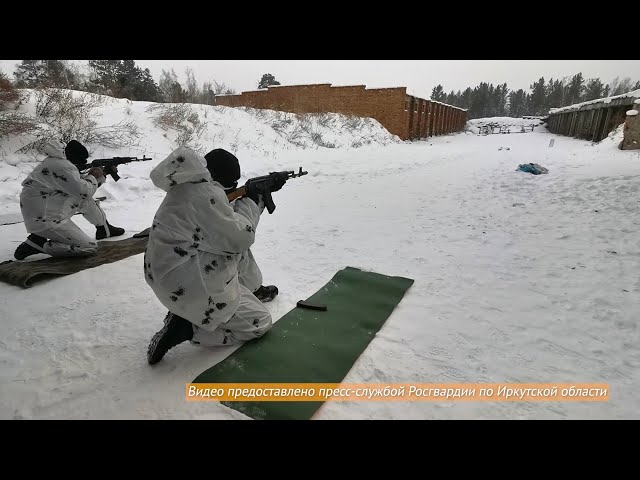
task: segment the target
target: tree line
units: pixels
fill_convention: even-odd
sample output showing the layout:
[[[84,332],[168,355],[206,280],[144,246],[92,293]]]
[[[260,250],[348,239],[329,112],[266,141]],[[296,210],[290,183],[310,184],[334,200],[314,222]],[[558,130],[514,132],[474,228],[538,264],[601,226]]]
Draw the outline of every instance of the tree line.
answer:
[[[584,79],[582,72],[570,77],[545,79],[541,77],[530,85],[529,91],[508,89],[506,83],[495,85],[486,82],[482,82],[474,88],[469,87],[464,90],[452,91],[447,94],[440,83],[432,89],[431,99],[462,108],[468,109],[468,118],[481,118],[501,116],[520,117],[524,115],[539,116],[547,115],[550,109],[622,94],[631,91],[640,89],[640,81],[635,82],[629,77],[621,78],[617,77],[607,84],[603,83],[601,79],[595,78]]]
[[[23,60],[16,67],[12,84],[17,88],[37,88],[56,87],[108,95],[116,98],[163,103],[195,103],[215,105],[215,96],[236,93],[230,86],[213,80],[198,84],[192,70],[189,66],[185,71],[186,82],[181,83],[173,69],[162,71],[157,83],[148,68],[142,69],[132,60],[89,60],[88,65],[79,65],[63,60]],[[474,88],[469,87],[464,90],[446,92],[441,84],[433,88],[430,99],[467,109],[469,118],[478,118],[500,116],[520,117],[524,115],[545,116],[551,109],[640,89],[640,81],[635,82],[629,77],[622,78],[617,77],[607,84],[598,78],[585,79],[581,72],[570,77],[546,79],[542,77],[532,83],[528,91],[522,89],[510,90],[505,83],[494,85],[483,81]],[[271,73],[265,73],[256,86],[260,89],[280,84]]]
[[[89,60],[88,65],[82,66],[63,60],[23,60],[15,69],[13,85],[17,88],[63,88],[107,95],[117,98],[127,98],[134,101],[145,101],[163,103],[194,103],[214,105],[216,95],[231,94],[236,93],[234,89],[224,83],[219,83],[214,80],[200,84],[196,80],[192,69],[188,67],[185,71],[186,82],[180,83],[174,70],[163,70],[157,83],[148,68],[142,69],[132,60]],[[270,85],[280,85],[272,74],[264,74],[258,84],[258,88],[265,88]],[[7,80],[8,76],[2,75]]]

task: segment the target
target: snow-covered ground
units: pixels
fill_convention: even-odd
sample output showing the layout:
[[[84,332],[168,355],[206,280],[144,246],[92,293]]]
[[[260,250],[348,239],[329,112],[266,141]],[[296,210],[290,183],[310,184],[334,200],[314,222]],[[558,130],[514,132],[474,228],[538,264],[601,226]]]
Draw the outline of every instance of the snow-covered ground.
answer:
[[[274,138],[253,134],[261,129],[254,116],[238,109],[222,109],[215,118],[226,142],[210,141],[210,148],[229,146],[230,132],[247,132],[245,148],[238,150],[245,178],[270,171],[303,167],[310,175],[292,180],[274,196],[277,208],[273,215],[263,214],[254,251],[267,284],[277,284],[281,293],[268,307],[276,320],[323,285],[340,269],[349,266],[416,279],[415,283],[346,377],[345,382],[400,383],[609,383],[609,402],[325,402],[313,419],[640,419],[640,341],[637,323],[640,310],[640,152],[617,150],[621,131],[597,145],[548,133],[543,126],[525,134],[480,136],[467,132],[412,143],[385,140],[356,148],[306,148],[274,143]],[[160,328],[165,312],[143,279],[142,254],[115,263],[41,283],[28,290],[0,283],[0,418],[247,419],[243,414],[215,402],[187,403],[184,398],[185,385],[237,347],[207,349],[181,343],[153,368],[146,363],[146,349],[151,336]],[[96,194],[109,196],[103,205],[112,223],[134,233],[148,226],[163,196],[145,176],[172,146],[149,125],[144,149],[155,161],[120,167],[121,182],[108,182]],[[26,234],[23,224],[1,226],[0,259],[9,259]],[[4,212],[16,212],[19,177],[0,184]],[[518,164],[530,162],[549,168],[549,174],[536,176],[516,171]],[[95,230],[78,216],[78,224],[90,235]],[[125,148],[108,154],[129,154]]]

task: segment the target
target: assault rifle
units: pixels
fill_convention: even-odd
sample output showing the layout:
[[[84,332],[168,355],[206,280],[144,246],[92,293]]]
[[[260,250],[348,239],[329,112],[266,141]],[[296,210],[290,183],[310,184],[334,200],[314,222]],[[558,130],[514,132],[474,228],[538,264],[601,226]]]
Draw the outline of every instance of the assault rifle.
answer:
[[[245,185],[227,193],[227,198],[232,201],[243,196],[250,195],[254,193],[262,194],[264,203],[270,215],[276,208],[272,198],[271,193],[282,186],[288,179],[302,176],[309,173],[300,167],[299,172],[289,171],[272,172],[268,175],[251,178],[245,183]]]
[[[106,175],[110,175],[116,183],[120,178],[120,177],[113,167],[117,167],[119,165],[137,161],[148,161],[153,159],[143,156],[143,158],[131,157],[116,157],[105,159],[96,159],[89,163],[77,164],[79,171],[82,172],[95,167],[101,167]]]

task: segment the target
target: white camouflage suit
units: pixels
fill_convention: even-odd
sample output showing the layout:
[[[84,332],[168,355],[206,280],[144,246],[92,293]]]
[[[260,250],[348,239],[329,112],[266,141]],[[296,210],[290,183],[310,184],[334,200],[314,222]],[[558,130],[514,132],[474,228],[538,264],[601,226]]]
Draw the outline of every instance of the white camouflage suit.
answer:
[[[249,249],[243,253],[240,259],[238,268],[239,270],[239,280],[240,284],[248,288],[252,293],[259,289],[262,284],[263,277],[261,272],[250,249]]]
[[[98,179],[91,175],[81,175],[76,165],[66,159],[63,144],[54,140],[45,145],[42,151],[47,156],[28,176],[22,183],[23,188],[20,197],[20,205],[25,227],[28,233],[32,233],[49,239],[41,249],[30,241],[30,245],[52,256],[81,256],[94,254],[98,247],[96,241],[83,232],[71,219],[77,213],[82,213],[89,222],[96,226],[106,225],[106,215],[92,196],[105,179],[104,175]]]
[[[180,147],[154,168],[150,175],[152,182],[167,193],[154,218],[144,257],[144,272],[146,281],[162,304],[171,312],[191,322],[194,332],[192,343],[210,346],[238,344],[261,336],[272,327],[272,319],[270,313],[248,288],[239,282],[239,265],[244,252],[246,265],[251,265],[248,249],[255,242],[255,231],[265,204],[256,205],[251,199],[241,198],[230,204],[222,185],[212,179],[204,158],[189,148]]]

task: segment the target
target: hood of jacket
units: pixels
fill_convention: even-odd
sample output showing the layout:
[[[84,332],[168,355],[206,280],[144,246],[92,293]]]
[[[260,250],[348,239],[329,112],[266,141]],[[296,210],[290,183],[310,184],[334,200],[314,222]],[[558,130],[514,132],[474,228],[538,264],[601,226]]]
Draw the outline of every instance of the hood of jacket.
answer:
[[[64,145],[60,142],[56,140],[50,140],[42,147],[41,152],[46,155],[50,157],[66,159],[64,152]]]
[[[165,159],[158,164],[150,173],[150,178],[155,186],[165,191],[169,191],[171,187],[189,182],[196,183],[203,181],[212,181],[211,175],[206,167],[206,161],[204,157],[188,147],[180,147],[175,150]]]

